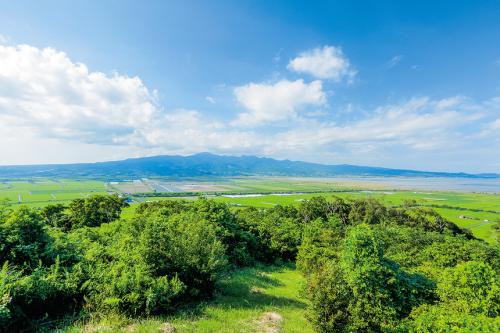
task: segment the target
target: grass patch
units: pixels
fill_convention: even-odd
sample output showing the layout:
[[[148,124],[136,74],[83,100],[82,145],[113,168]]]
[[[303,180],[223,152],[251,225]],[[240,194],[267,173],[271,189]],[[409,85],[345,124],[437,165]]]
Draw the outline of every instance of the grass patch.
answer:
[[[272,325],[279,333],[301,333],[314,332],[305,316],[307,304],[300,294],[304,279],[293,265],[286,266],[261,266],[254,268],[245,268],[234,272],[221,280],[217,293],[213,299],[188,310],[181,310],[175,315],[141,319],[132,319],[116,316],[110,316],[98,320],[80,321],[59,330],[58,332],[154,332],[207,333],[212,332],[229,333],[259,332]],[[275,322],[263,322],[266,318],[276,319]]]

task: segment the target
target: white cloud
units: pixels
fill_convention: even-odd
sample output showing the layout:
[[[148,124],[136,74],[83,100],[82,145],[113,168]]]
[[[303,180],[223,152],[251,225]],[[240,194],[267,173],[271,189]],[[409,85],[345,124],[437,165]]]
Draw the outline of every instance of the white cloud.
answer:
[[[70,146],[85,150],[96,149],[96,156],[104,155],[114,158],[107,147],[115,146],[120,156],[126,157],[120,147],[126,147],[130,154],[147,153],[192,153],[202,151],[227,152],[248,151],[255,154],[260,140],[253,132],[227,129],[225,124],[204,118],[198,111],[181,109],[167,112],[159,107],[155,92],[148,89],[139,78],[116,74],[108,75],[98,72],[91,72],[84,64],[72,62],[65,53],[49,48],[41,49],[26,45],[13,46],[0,46],[0,141],[31,148],[35,142],[40,142],[39,151],[44,151],[44,147],[59,147],[70,161],[74,161]],[[16,156],[14,151],[2,148],[3,161],[27,160]],[[63,157],[52,162],[69,161]],[[85,160],[95,160],[91,158],[81,157]]]
[[[205,97],[206,101],[207,101],[211,104],[216,104],[216,102],[215,98],[214,98],[210,96],[207,96]]]
[[[240,153],[245,151],[256,152],[262,143],[262,138],[259,138],[254,132],[250,131],[234,130],[228,129],[224,123],[217,122],[206,119],[198,112],[193,110],[178,110],[165,117],[162,123],[157,124],[156,128],[147,134],[147,140],[153,147],[161,147],[171,152],[176,152],[184,154],[203,151]]]
[[[403,161],[414,160],[413,168],[428,168],[427,163],[449,166],[453,163],[446,160],[451,152],[455,154],[457,163],[465,156],[476,156],[469,164],[487,172],[491,165],[498,165],[500,122],[500,97],[476,103],[460,95],[438,100],[426,97],[416,98],[397,104],[382,106],[371,111],[347,106],[349,111],[324,114],[326,96],[321,81],[306,82],[285,80],[269,83],[251,83],[234,89],[235,98],[244,109],[232,123],[229,119],[217,120],[198,111],[182,109],[168,111],[159,106],[155,92],[147,88],[140,78],[117,74],[107,74],[90,71],[84,64],[72,62],[64,53],[50,48],[40,49],[26,45],[14,46],[0,46],[0,143],[1,164],[15,163],[96,161],[157,154],[188,154],[203,151],[231,154],[251,154],[334,163],[344,162],[394,166]],[[264,125],[275,122],[280,126],[245,128],[231,125]],[[321,115],[321,121],[314,117]]]
[[[12,46],[0,46],[0,118],[2,123],[14,126],[23,126],[48,137],[62,138],[84,142],[110,144],[126,141],[126,138],[140,135],[140,131],[147,128],[160,112],[156,101],[155,92],[147,89],[138,77],[130,77],[117,74],[109,75],[98,72],[90,72],[84,64],[72,62],[65,53],[49,48],[41,49],[26,45]]]
[[[306,73],[320,79],[331,79],[338,82],[345,78],[349,81],[351,81],[357,72],[352,68],[348,59],[343,53],[341,47],[329,46],[325,46],[322,48],[316,48],[302,53],[297,57],[291,60],[288,65],[288,69],[300,73]]]
[[[436,102],[436,108],[440,110],[448,109],[456,106],[459,105],[464,102],[465,98],[462,96],[452,96],[454,97],[445,98],[440,100]]]
[[[6,36],[2,34],[0,34],[0,44],[7,44],[9,42],[9,38]]]
[[[246,85],[235,88],[234,93],[237,100],[247,111],[239,114],[237,119],[233,124],[253,126],[264,123],[278,121],[296,117],[300,108],[307,106],[320,106],[326,103],[326,96],[322,88],[322,82],[318,80],[306,83],[302,79],[294,81],[282,80],[275,83],[250,83]]]
[[[372,115],[362,120],[346,123],[341,125],[332,123],[317,123],[304,128],[296,128],[276,135],[273,146],[268,147],[268,152],[288,151],[327,150],[336,145],[354,147],[369,146],[371,151],[382,148],[388,145],[393,146],[403,146],[417,150],[429,150],[452,146],[455,138],[451,130],[465,123],[472,121],[474,117],[465,116],[456,111],[436,111],[437,102],[425,97],[411,99],[401,104],[381,107],[375,110]]]

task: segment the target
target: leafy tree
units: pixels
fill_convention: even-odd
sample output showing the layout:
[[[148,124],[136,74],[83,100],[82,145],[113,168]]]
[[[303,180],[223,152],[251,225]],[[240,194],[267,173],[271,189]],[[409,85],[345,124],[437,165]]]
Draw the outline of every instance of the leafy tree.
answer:
[[[379,200],[371,199],[356,200],[351,203],[351,207],[349,215],[349,220],[351,225],[355,225],[364,223],[367,224],[377,224],[381,223],[386,219],[387,215],[387,209]]]
[[[10,264],[17,265],[21,267],[31,269],[37,266],[39,261],[45,259],[50,240],[41,216],[36,211],[24,206],[23,206],[8,215],[3,223],[0,224],[0,262],[8,261]]]
[[[204,198],[200,198],[192,204],[187,206],[187,210],[198,216],[214,226],[217,236],[226,247],[229,261],[236,266],[242,266],[254,263],[254,257],[250,249],[255,248],[256,240],[254,235],[240,225],[234,213],[230,210],[228,205]]]
[[[490,317],[480,314],[473,315],[457,311],[454,309],[450,309],[445,305],[423,305],[416,309],[411,315],[410,320],[401,323],[398,330],[402,332],[421,333],[445,333],[449,332],[464,333],[483,333],[498,332],[500,329],[500,317]]]
[[[455,267],[446,269],[438,284],[437,292],[440,300],[434,305],[427,304],[414,309],[409,320],[401,324],[402,329],[412,332],[464,332],[498,332],[500,328],[500,320],[498,316],[500,311],[500,282],[497,274],[489,265],[482,262],[471,261],[459,264]]]
[[[192,288],[189,292],[194,296],[201,294],[210,294],[219,275],[226,269],[227,261],[225,253],[226,249],[222,242],[217,236],[216,227],[202,217],[192,212],[184,212],[167,218],[161,217],[145,221],[146,227],[140,239],[139,248],[140,254],[153,272],[157,275],[171,274],[175,273],[183,283]]]
[[[380,332],[394,329],[400,320],[408,316],[412,308],[433,298],[432,284],[422,276],[414,274],[409,274],[400,269],[398,265],[391,261],[384,258],[382,246],[374,232],[367,225],[360,225],[349,232],[342,247],[339,261],[333,260],[311,277],[308,289],[311,296],[311,316],[313,323],[319,332],[351,332],[355,331],[372,332]]]
[[[329,215],[333,212],[330,209],[330,205],[325,198],[320,196],[321,197],[314,197],[310,199],[301,202],[298,209],[298,213],[302,222],[305,223],[318,219],[327,220]]]
[[[459,264],[453,268],[447,269],[441,280],[438,284],[438,293],[441,301],[453,306],[459,312],[474,314],[483,314],[487,316],[497,316],[500,311],[500,281],[496,272],[487,264],[483,262],[470,261],[465,263]]]
[[[297,259],[297,267],[304,275],[309,275],[325,264],[325,263],[334,259],[338,259],[339,247],[342,242],[345,235],[345,231],[342,223],[337,217],[333,216],[327,222],[318,219],[304,226],[301,245],[300,244]]]
[[[116,195],[95,195],[85,199],[76,199],[71,202],[68,208],[69,210],[69,217],[72,227],[84,227],[82,226],[93,227],[98,226],[102,224],[111,222],[119,218],[121,213],[122,208],[128,206],[124,198],[121,198]]]
[[[47,224],[54,227],[58,227],[67,232],[71,227],[71,222],[69,217],[65,212],[67,208],[64,204],[56,204],[54,205],[48,205],[42,208],[40,212],[41,216],[43,217]]]

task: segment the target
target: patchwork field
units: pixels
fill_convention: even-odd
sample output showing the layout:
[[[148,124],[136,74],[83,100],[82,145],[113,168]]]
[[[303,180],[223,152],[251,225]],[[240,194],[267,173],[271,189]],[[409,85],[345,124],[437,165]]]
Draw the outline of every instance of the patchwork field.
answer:
[[[184,199],[195,199],[198,194],[211,197],[215,200],[226,202],[236,208],[245,206],[270,207],[279,204],[298,204],[302,201],[318,195],[329,197],[336,196],[344,198],[378,198],[390,205],[399,205],[408,200],[415,200],[418,205],[432,207],[449,220],[462,227],[470,229],[476,236],[492,243],[497,242],[498,232],[494,227],[500,223],[500,193],[477,193],[446,190],[441,182],[442,191],[430,190],[407,190],[400,188],[412,185],[414,180],[388,178],[385,182],[381,178],[376,183],[374,179],[355,178],[351,179],[340,179],[260,177],[239,177],[235,178],[158,179],[145,179],[116,182],[107,182],[95,180],[45,179],[18,180],[14,181],[5,180],[0,182],[0,202],[15,205],[23,204],[38,207],[56,203],[66,203],[73,199],[86,197],[92,194],[117,193],[129,196],[136,203],[153,200],[176,199],[186,193]],[[123,212],[123,217],[130,217],[134,215],[135,204]],[[422,183],[434,188],[438,182],[434,180],[422,179]],[[453,186],[461,183],[456,180],[450,180]]]
[[[0,201],[10,204],[24,204],[30,206],[42,206],[53,203],[63,203],[78,198],[83,198],[93,194],[103,194],[108,192],[103,181],[86,180],[46,179],[35,179],[37,180],[15,181],[4,181],[0,182]]]

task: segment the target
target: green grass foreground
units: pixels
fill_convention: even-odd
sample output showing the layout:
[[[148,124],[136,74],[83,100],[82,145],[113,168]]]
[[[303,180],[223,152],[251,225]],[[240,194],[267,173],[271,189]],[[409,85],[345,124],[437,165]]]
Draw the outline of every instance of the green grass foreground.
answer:
[[[302,333],[313,332],[311,325],[306,318],[306,300],[301,295],[305,278],[291,265],[285,266],[261,266],[254,268],[245,268],[231,273],[219,283],[217,292],[213,299],[191,308],[179,311],[176,315],[143,319],[131,319],[124,317],[108,317],[87,321],[78,321],[57,331],[63,333],[90,332],[159,332],[200,333],[219,332],[223,333],[248,332],[268,332],[273,328],[282,333]],[[278,320],[268,320],[269,313],[275,314]]]

